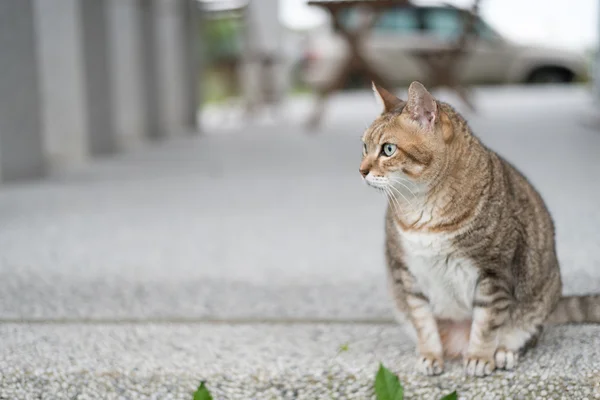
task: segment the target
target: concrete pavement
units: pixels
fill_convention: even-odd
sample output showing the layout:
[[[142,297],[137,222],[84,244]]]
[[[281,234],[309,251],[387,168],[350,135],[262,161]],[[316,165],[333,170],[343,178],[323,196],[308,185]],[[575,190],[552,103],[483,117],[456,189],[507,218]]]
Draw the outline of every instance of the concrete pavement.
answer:
[[[568,327],[551,329],[539,349],[514,373],[502,373],[486,380],[464,380],[457,364],[442,378],[420,378],[412,373],[413,350],[391,321],[391,308],[386,291],[382,249],[384,200],[361,183],[357,170],[360,153],[360,135],[377,111],[371,96],[367,92],[335,98],[320,136],[305,135],[298,123],[307,106],[301,101],[291,104],[286,124],[223,129],[214,115],[206,117],[208,136],[180,139],[106,160],[33,184],[5,186],[0,193],[0,344],[0,398],[31,398],[31,394],[46,393],[48,398],[72,398],[78,393],[93,398],[170,398],[188,398],[200,379],[206,379],[218,398],[321,398],[314,394],[343,398],[366,398],[379,359],[401,373],[415,398],[427,398],[457,387],[471,399],[489,389],[491,398],[529,398],[533,397],[582,398],[599,394],[598,340],[600,327]],[[481,112],[468,118],[479,136],[524,171],[545,197],[556,222],[559,254],[567,293],[600,292],[600,184],[600,133],[587,127],[591,103],[583,89],[541,89],[500,88],[477,91]],[[330,377],[325,373],[340,344],[363,341],[342,356],[346,362]],[[552,382],[555,391],[546,393],[536,392],[538,382]],[[380,344],[370,346],[372,332],[385,332]],[[271,394],[259,388],[273,387]],[[218,319],[230,324],[213,324]]]

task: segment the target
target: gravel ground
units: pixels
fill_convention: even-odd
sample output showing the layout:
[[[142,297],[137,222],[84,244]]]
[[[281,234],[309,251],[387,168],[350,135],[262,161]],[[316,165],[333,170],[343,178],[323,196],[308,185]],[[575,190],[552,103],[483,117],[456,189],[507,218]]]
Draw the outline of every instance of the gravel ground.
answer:
[[[537,349],[529,353],[514,372],[499,372],[487,378],[465,378],[460,363],[451,363],[443,375],[433,378],[419,376],[412,367],[415,360],[414,349],[395,325],[305,324],[215,325],[198,323],[193,325],[169,324],[130,325],[40,324],[7,324],[0,326],[0,398],[13,399],[49,398],[56,399],[169,399],[191,399],[191,394],[202,379],[217,399],[364,399],[373,398],[373,380],[380,361],[399,374],[409,399],[436,399],[456,389],[463,399],[585,399],[600,398],[600,327],[560,327],[548,329]],[[347,345],[347,351],[339,352],[341,345]]]

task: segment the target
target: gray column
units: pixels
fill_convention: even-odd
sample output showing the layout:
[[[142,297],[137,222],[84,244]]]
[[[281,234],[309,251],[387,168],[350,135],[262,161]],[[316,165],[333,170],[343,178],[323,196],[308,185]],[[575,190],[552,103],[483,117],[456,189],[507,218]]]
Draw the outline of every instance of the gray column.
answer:
[[[111,79],[112,110],[117,144],[118,148],[128,148],[135,147],[142,142],[150,124],[145,97],[145,89],[147,68],[144,59],[144,39],[142,5],[146,0],[109,0],[109,27],[108,31],[109,59],[109,68]]]
[[[596,99],[600,102],[600,1],[598,1],[598,18],[597,22],[598,26],[598,34],[596,48],[596,56],[595,69],[594,67],[595,73],[594,79],[595,81],[595,85]]]
[[[248,3],[247,12],[247,24],[248,36],[245,45],[245,61],[242,73],[243,77],[244,94],[248,102],[260,103],[265,100],[263,90],[265,81],[270,85],[274,92],[280,95],[285,82],[284,70],[281,63],[282,51],[282,37],[284,32],[279,21],[279,0],[252,0]],[[276,60],[272,70],[264,70],[264,64],[260,64],[263,56],[273,56]]]
[[[158,71],[157,64],[158,54],[156,28],[157,23],[156,12],[157,5],[154,0],[142,0],[141,5],[142,58],[144,69],[143,78],[144,97],[144,107],[147,117],[146,132],[146,136],[153,139],[157,139],[164,134],[161,130],[159,113],[160,107],[159,100]]]
[[[108,0],[79,0],[81,11],[81,21],[83,45],[85,79],[86,87],[85,94],[88,113],[88,136],[90,153],[98,155],[112,153],[117,147],[117,141],[114,127],[113,110],[111,105],[112,95],[112,89],[109,66],[108,35]]]
[[[184,17],[183,32],[182,34],[186,51],[184,53],[184,63],[186,84],[184,84],[185,98],[184,121],[185,127],[189,128],[192,132],[198,132],[198,127],[197,120],[200,101],[200,75],[201,71],[200,46],[200,8],[197,0],[186,0],[182,2]]]
[[[186,15],[182,6],[185,2],[181,0],[154,0],[155,22],[155,36],[157,71],[157,83],[159,107],[159,128],[163,136],[176,135],[185,129],[189,120],[187,103],[189,99],[188,89],[196,84],[188,81],[189,77],[187,71],[186,61],[189,48],[187,40],[189,35],[183,34],[187,25],[185,21]]]
[[[78,0],[34,0],[36,34],[38,46],[38,61],[37,66],[40,83],[42,111],[42,129],[44,140],[46,162],[52,170],[79,164],[85,160],[88,153],[87,130],[87,111],[85,93],[85,81],[81,34],[81,14]]]
[[[32,0],[15,0],[9,1],[1,0],[0,5],[0,174],[3,180],[10,180],[39,177],[44,174],[44,161],[40,117],[39,87],[36,67],[37,59],[34,25],[34,12]]]

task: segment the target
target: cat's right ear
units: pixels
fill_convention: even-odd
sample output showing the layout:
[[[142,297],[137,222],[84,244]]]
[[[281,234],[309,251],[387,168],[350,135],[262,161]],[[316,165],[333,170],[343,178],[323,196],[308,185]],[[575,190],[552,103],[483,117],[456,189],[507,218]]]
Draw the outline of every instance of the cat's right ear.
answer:
[[[382,108],[384,113],[392,110],[401,104],[403,101],[385,89],[379,86],[374,82],[372,82],[372,88],[375,95],[376,99]]]

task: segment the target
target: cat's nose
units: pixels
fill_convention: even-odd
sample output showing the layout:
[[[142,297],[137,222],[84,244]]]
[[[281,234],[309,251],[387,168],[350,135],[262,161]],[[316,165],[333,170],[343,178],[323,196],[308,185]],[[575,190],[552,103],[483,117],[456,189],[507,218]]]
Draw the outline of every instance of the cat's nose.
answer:
[[[368,175],[369,171],[369,169],[367,168],[361,168],[363,167],[359,168],[359,171],[363,177],[366,177]]]

